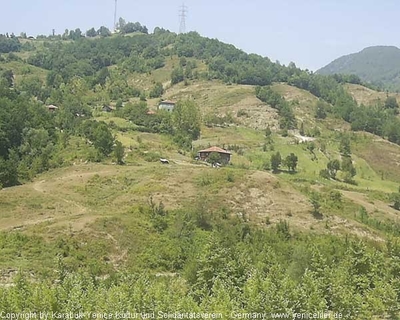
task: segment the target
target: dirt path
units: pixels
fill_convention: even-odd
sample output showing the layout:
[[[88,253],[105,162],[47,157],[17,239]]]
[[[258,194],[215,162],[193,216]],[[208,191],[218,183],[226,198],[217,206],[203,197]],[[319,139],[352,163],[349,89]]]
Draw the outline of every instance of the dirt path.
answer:
[[[69,204],[71,204],[77,208],[78,210],[76,213],[77,215],[86,213],[87,212],[87,208],[81,205],[75,201],[69,200],[61,196],[55,195],[53,194],[52,196],[59,200],[60,200]],[[47,191],[45,187],[46,180],[41,180],[41,181],[33,183],[32,186],[33,189],[38,192],[42,193],[46,193]]]

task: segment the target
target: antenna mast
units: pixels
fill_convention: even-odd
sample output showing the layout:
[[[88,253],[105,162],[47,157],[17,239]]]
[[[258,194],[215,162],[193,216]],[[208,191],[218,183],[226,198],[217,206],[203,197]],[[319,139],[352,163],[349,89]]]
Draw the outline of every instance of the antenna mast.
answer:
[[[180,8],[180,15],[179,13],[180,20],[180,24],[179,33],[185,33],[186,31],[186,19],[188,11],[188,7],[184,4],[182,4],[182,6]]]
[[[118,30],[117,29],[117,0],[115,0],[115,5],[114,20],[114,24],[113,28],[114,26],[114,31]]]

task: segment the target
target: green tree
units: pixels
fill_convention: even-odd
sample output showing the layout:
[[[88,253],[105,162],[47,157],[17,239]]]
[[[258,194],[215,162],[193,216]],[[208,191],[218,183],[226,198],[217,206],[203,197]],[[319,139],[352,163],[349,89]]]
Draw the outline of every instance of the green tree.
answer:
[[[336,174],[339,169],[340,171],[340,164],[339,160],[335,159],[334,160],[330,160],[327,165],[327,169],[331,178],[335,179],[336,178]]]
[[[106,156],[110,154],[113,148],[114,140],[114,139],[111,132],[105,123],[101,123],[95,127],[93,134],[93,138],[94,138],[93,144],[97,150],[99,150],[101,154]]]
[[[392,193],[389,198],[392,203],[393,201],[393,208],[397,210],[400,210],[400,193]]]
[[[200,135],[201,123],[201,118],[200,111],[198,107],[194,101],[187,100],[183,101],[178,101],[174,107],[173,116],[173,121],[177,131],[183,134],[189,136],[193,140],[198,139]]]
[[[171,84],[173,85],[183,81],[184,80],[184,76],[183,69],[181,68],[174,68],[171,74]]]
[[[117,140],[115,143],[114,150],[113,152],[117,162],[117,164],[121,165],[124,164],[123,157],[124,159],[124,151],[125,153],[124,147],[121,142]]]
[[[348,136],[343,136],[340,141],[339,150],[342,155],[347,157],[351,155],[351,153],[350,140]]]
[[[117,28],[120,30],[123,30],[121,29],[125,28],[126,24],[126,21],[121,17],[120,17],[117,24]]]
[[[398,102],[397,101],[395,97],[393,96],[388,96],[385,102],[384,107],[387,109],[395,109],[395,110],[399,108]]]
[[[356,170],[353,164],[351,157],[343,157],[342,163],[341,166],[341,170],[345,172],[348,172],[351,177],[354,177],[356,174]]]
[[[116,109],[119,109],[123,107],[123,103],[122,99],[118,99],[116,103]]]
[[[161,97],[164,92],[164,90],[163,85],[159,82],[157,82],[153,88],[151,90],[149,94],[149,97],[152,98],[156,98]]]
[[[313,210],[314,214],[318,214],[321,206],[321,198],[319,193],[317,192],[311,192],[310,197],[310,202],[313,208]]]
[[[222,163],[222,159],[219,153],[217,152],[211,152],[208,158],[207,157],[207,162],[208,162],[214,165],[217,163]]]
[[[281,156],[279,152],[275,153],[276,154],[271,155],[271,161],[270,159],[272,171],[275,172],[275,173],[279,171],[279,168],[281,164],[282,160]]]
[[[107,27],[103,26],[101,26],[97,31],[98,35],[103,38],[111,36],[111,32]]]
[[[285,164],[288,168],[290,172],[291,170],[293,173],[296,169],[298,161],[298,157],[293,153],[292,153],[286,157],[285,160]]]
[[[98,35],[97,31],[93,28],[90,29],[86,31],[86,36],[89,37],[96,37]]]
[[[327,115],[325,109],[325,104],[321,101],[319,100],[317,103],[315,114],[315,118],[318,119],[325,119]]]

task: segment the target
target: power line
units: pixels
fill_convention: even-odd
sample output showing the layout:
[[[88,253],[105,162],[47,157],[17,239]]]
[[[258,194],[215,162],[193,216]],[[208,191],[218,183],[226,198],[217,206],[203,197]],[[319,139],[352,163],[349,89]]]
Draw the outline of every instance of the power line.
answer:
[[[181,5],[179,13],[180,20],[180,24],[179,33],[185,33],[186,31],[186,19],[188,11],[188,7],[184,4]]]

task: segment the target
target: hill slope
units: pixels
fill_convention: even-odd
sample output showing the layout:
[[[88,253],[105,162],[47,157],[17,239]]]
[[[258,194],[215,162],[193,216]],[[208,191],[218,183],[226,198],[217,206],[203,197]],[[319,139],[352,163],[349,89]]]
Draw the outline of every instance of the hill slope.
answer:
[[[393,46],[374,46],[363,49],[362,51],[341,57],[335,60],[326,66],[318,70],[317,73],[324,75],[339,74],[354,74],[360,77],[364,81],[390,89],[397,90],[400,88],[400,49]]]

